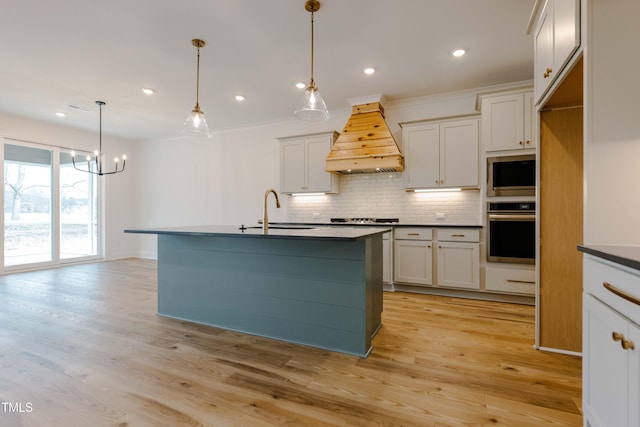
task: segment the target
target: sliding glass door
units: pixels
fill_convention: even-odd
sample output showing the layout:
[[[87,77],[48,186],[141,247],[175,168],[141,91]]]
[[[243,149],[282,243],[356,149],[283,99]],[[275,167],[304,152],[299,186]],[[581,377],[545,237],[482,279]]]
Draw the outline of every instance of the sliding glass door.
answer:
[[[54,264],[99,256],[99,217],[97,176],[76,170],[73,166],[69,152],[56,147],[9,144],[4,143],[4,212],[3,225],[4,267],[12,269],[26,268],[35,265]]]
[[[65,259],[97,255],[98,242],[97,211],[97,176],[76,170],[73,166],[71,157],[69,153],[63,152],[60,155],[60,252],[60,258]]]
[[[51,261],[53,257],[52,188],[52,150],[5,144],[4,151],[4,265],[8,266],[46,262]]]

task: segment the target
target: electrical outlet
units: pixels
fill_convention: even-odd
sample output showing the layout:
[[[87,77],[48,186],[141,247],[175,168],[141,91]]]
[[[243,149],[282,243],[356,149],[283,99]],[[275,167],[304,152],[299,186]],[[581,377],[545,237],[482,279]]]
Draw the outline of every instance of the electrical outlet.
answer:
[[[446,214],[444,213],[436,213],[436,220],[445,220],[446,216]]]

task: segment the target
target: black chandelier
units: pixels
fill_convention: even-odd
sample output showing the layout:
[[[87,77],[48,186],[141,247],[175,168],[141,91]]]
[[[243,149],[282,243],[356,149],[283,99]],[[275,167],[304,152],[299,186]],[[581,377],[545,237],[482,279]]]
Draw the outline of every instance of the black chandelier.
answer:
[[[116,156],[115,160],[115,169],[109,172],[103,172],[103,159],[104,155],[102,151],[102,108],[106,103],[102,101],[96,101],[96,103],[99,107],[100,120],[99,129],[99,149],[94,152],[94,157],[86,156],[87,169],[85,169],[78,167],[75,161],[75,152],[71,152],[72,161],[75,169],[84,172],[101,176],[119,173],[124,171],[126,162],[126,155],[122,155],[122,164],[119,170],[119,160]],[[95,167],[92,170],[92,161]]]

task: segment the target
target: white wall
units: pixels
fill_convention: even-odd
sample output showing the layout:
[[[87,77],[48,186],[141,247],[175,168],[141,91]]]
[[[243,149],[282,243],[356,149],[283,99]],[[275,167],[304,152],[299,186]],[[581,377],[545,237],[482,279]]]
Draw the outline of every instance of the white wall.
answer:
[[[335,130],[341,131],[351,113],[351,106],[341,109],[331,109],[331,120],[321,123],[306,123],[294,119],[241,129],[215,132],[212,140],[177,138],[160,141],[147,141],[136,143],[134,171],[138,206],[135,224],[139,228],[207,224],[225,224],[230,225],[255,224],[262,214],[263,195],[268,188],[280,189],[279,137],[299,135]],[[401,129],[398,123],[476,113],[476,94],[494,87],[407,100],[399,102],[384,102],[386,120],[397,141],[401,146]],[[156,237],[152,235],[140,235],[136,246],[139,256],[156,257]],[[283,207],[278,210],[270,199],[270,221],[287,221],[289,197],[281,197]],[[215,113],[209,113],[207,119],[212,129],[216,127]],[[481,198],[476,194],[478,210]]]
[[[585,51],[586,75],[585,98],[585,243],[614,244],[640,244],[640,157],[640,85],[637,80],[640,75],[640,56],[630,52],[637,52],[640,33],[637,18],[640,14],[640,3],[636,0],[588,0],[587,43]]]
[[[125,173],[101,178],[104,182],[105,212],[104,222],[105,230],[105,259],[116,259],[135,255],[135,238],[131,235],[124,235],[123,230],[132,226],[135,215],[136,203],[135,203],[132,171],[136,161],[134,156],[129,155],[130,160]],[[98,133],[83,131],[64,126],[35,121],[6,114],[0,113],[0,136],[5,143],[13,143],[8,138],[41,144],[46,144],[91,152],[98,148]],[[111,157],[125,153],[132,153],[132,141],[106,136],[103,132],[103,150]]]

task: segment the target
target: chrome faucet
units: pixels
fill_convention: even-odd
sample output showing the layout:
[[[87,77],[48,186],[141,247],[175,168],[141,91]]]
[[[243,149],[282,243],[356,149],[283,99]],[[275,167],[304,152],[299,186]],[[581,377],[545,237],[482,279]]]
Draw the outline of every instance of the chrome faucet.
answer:
[[[268,234],[268,216],[267,201],[269,193],[273,193],[275,197],[276,205],[277,208],[280,208],[280,203],[279,198],[277,192],[273,189],[268,189],[265,193],[264,198],[263,221],[263,226],[264,234]]]

